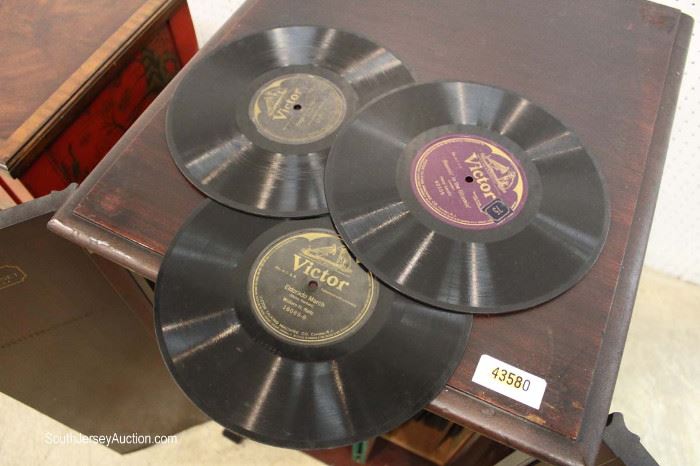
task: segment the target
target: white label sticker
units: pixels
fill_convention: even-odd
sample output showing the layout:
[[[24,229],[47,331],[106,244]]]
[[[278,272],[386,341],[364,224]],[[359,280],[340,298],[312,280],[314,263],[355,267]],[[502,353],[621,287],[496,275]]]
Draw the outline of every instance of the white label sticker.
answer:
[[[480,359],[471,381],[538,410],[546,388],[547,382],[543,379],[485,354]]]

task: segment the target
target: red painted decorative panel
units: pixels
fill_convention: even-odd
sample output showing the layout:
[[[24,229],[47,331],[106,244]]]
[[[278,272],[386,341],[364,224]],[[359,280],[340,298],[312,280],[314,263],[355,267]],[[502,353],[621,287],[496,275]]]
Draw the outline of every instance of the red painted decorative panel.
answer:
[[[181,26],[189,20],[189,28],[167,25],[161,28],[147,46],[137,53],[133,60],[105,87],[89,105],[45,150],[20,179],[34,197],[38,197],[63,188],[73,182],[81,182],[119,139],[181,68],[183,60],[188,60],[192,54],[191,45],[195,39],[186,5],[175,13]],[[189,48],[184,46],[180,44],[190,44]]]

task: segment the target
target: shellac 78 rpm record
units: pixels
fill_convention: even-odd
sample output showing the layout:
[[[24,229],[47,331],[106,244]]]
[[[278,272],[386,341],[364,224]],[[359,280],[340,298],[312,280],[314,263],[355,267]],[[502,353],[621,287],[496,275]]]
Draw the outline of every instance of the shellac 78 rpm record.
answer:
[[[367,439],[394,428],[412,416],[439,394],[463,355],[473,319],[469,315],[439,311],[405,297],[382,285],[351,257],[338,236],[328,216],[304,220],[279,220],[235,211],[207,200],[178,233],[161,266],[156,288],[156,331],[165,361],[180,387],[204,412],[231,431],[267,444],[300,449],[333,447]]]
[[[357,108],[379,95],[413,81],[409,72],[394,55],[379,45],[351,33],[329,28],[300,26],[276,28],[253,34],[220,47],[193,65],[180,82],[167,111],[166,135],[171,154],[178,167],[193,185],[209,197],[225,205],[251,213],[275,217],[307,217],[327,213],[323,185],[323,176],[328,150],[338,130]]]
[[[407,86],[375,100],[358,113],[337,137],[327,163],[326,195],[333,222],[352,253],[382,281],[410,297],[437,307],[470,313],[500,313],[528,308],[546,301],[568,290],[592,267],[603,246],[609,226],[609,208],[603,181],[595,159],[585,150],[577,136],[550,114],[523,98],[495,87],[461,82],[439,82]]]

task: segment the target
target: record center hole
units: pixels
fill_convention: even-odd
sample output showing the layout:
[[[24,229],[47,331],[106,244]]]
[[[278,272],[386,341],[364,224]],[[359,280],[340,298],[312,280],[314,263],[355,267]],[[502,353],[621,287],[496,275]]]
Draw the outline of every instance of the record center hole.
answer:
[[[312,291],[317,289],[318,287],[318,282],[314,280],[310,280],[312,281],[309,281],[308,285],[307,285],[309,289],[310,290]]]
[[[295,104],[293,107],[294,110],[301,110],[302,108],[303,107],[299,104]]]
[[[468,183],[472,183],[474,180],[475,179],[471,176],[467,176],[465,179],[466,182]]]

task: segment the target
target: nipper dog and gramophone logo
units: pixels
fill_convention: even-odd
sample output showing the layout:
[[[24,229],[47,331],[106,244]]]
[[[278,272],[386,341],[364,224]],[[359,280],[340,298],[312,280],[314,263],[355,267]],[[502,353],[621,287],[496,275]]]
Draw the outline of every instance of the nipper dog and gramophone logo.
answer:
[[[528,194],[527,181],[523,167],[515,156],[488,139],[471,135],[451,134],[433,140],[421,149],[413,160],[411,172],[411,183],[414,194],[420,203],[430,214],[446,223],[463,229],[480,230],[495,228],[515,218],[524,206]]]
[[[347,102],[341,90],[331,81],[321,76],[302,73],[295,73],[281,76],[266,83],[254,94],[249,107],[249,117],[261,134],[272,141],[285,144],[308,144],[325,138],[339,128],[347,113]]]
[[[254,313],[267,329],[275,335],[298,343],[315,344],[334,342],[351,334],[367,320],[376,303],[378,286],[372,275],[365,271],[351,256],[334,231],[312,229],[299,231],[282,237],[271,244],[259,255],[251,270],[248,291]]]

